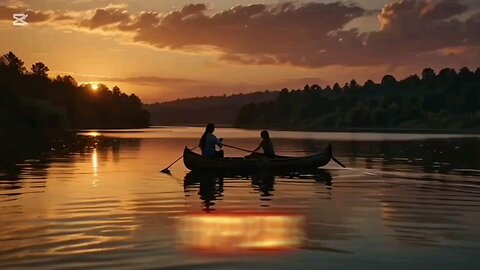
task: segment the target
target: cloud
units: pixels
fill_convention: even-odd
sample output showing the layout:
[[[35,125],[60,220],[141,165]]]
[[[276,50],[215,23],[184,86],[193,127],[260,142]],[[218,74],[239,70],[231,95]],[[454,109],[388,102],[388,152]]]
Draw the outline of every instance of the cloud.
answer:
[[[105,78],[101,79],[104,81],[119,82],[126,82],[136,84],[150,85],[163,84],[167,84],[178,83],[176,84],[185,83],[200,83],[201,81],[182,78],[171,78],[152,76],[138,76],[138,77],[116,78]]]
[[[123,78],[113,77],[95,76],[89,75],[75,74],[75,78],[81,81],[87,81],[110,82],[122,82],[134,84],[147,85],[173,84],[203,83],[202,81],[190,79],[182,78],[175,78],[152,76],[146,76],[124,77]],[[63,72],[58,72],[58,74],[63,74]]]
[[[455,47],[448,47],[429,52],[419,55],[419,59],[424,63],[435,66],[440,67],[458,67],[456,68],[465,67],[472,67],[476,68],[479,64],[478,59],[480,59],[480,46],[457,46]]]
[[[131,20],[129,24],[122,23],[124,24],[119,25],[119,30],[124,31],[139,31],[142,29],[146,29],[152,26],[153,25],[157,25],[160,21],[160,15],[158,12],[152,11],[145,11],[147,12],[142,12],[137,16],[136,16]]]
[[[71,21],[70,27],[82,30],[124,33],[135,42],[149,45],[161,49],[190,51],[217,50],[220,60],[245,65],[287,65],[310,68],[318,68],[336,65],[343,66],[367,66],[388,65],[395,67],[419,63],[427,55],[438,55],[439,59],[449,59],[444,63],[450,63],[453,59],[467,55],[476,55],[476,50],[480,51],[480,13],[475,14],[470,2],[458,0],[395,0],[379,11],[366,10],[358,5],[339,2],[327,3],[319,2],[239,5],[223,11],[214,12],[205,4],[189,4],[177,10],[164,14],[154,11],[145,11],[135,14],[129,13],[123,5],[113,5],[81,13],[37,12],[36,17],[64,26],[67,19]],[[351,22],[371,15],[373,11],[378,13],[379,30],[366,32],[351,27]],[[447,58],[437,53],[446,48],[463,48],[470,48]],[[0,18],[6,13],[0,7]]]
[[[379,14],[379,30],[365,33],[353,28],[345,30],[345,26],[356,19],[371,15],[371,12],[353,4],[335,3],[284,3],[273,5],[256,4],[236,7],[210,15],[207,4],[191,4],[167,14],[147,12],[119,20],[117,30],[132,33],[135,41],[164,49],[185,50],[213,48],[221,52],[220,60],[249,65],[288,65],[313,68],[335,65],[356,66],[387,64],[394,66],[409,64],[425,54],[449,47],[480,45],[478,30],[478,14],[463,21],[455,18],[469,11],[469,6],[458,0],[399,0],[386,5]]]
[[[81,21],[80,25],[86,27],[90,29],[94,29],[110,25],[117,24],[125,24],[130,22],[130,17],[129,13],[125,10],[115,7],[111,7],[104,9],[96,9],[92,17]]]
[[[429,20],[436,20],[447,19],[465,12],[468,10],[468,6],[457,1],[446,1],[430,0],[425,2],[425,6],[423,8],[420,13],[422,18]]]
[[[399,65],[418,60],[418,56],[445,48],[469,46],[474,47],[480,46],[478,29],[480,22],[477,15],[471,16],[467,21],[460,21],[454,17],[462,14],[468,10],[468,6],[456,0],[400,0],[384,7],[379,17],[381,25],[381,31],[370,33],[367,42],[366,50],[368,55],[372,57],[382,57],[386,63],[394,65]]]
[[[18,6],[4,6],[0,5],[0,21],[10,21],[10,23],[13,19],[13,14],[21,13],[29,15],[28,16],[27,21],[30,23],[36,23],[48,21],[52,18],[53,14],[51,11],[37,11]]]
[[[342,28],[346,23],[355,18],[363,15],[364,10],[356,6],[348,6],[338,3],[327,4],[313,3],[297,5],[290,2],[271,6],[260,4],[245,6],[237,6],[210,16],[206,14],[207,6],[203,4],[188,5],[181,9],[170,13],[163,17],[159,23],[146,26],[137,30],[136,40],[151,44],[157,47],[179,49],[195,46],[210,46],[218,49],[228,55],[225,59],[234,59],[246,55],[254,55],[269,62],[268,57],[275,54],[296,53],[301,53],[319,49],[324,45],[329,33]]]
[[[406,31],[414,29],[415,26],[426,26],[437,21],[447,19],[463,13],[468,10],[468,6],[455,0],[405,0],[401,1],[397,1],[387,5],[383,8],[379,17],[382,31]]]
[[[454,16],[462,14],[468,10],[468,6],[456,0],[400,0],[387,5],[383,8],[379,18],[382,30],[399,31],[406,31],[413,30],[414,26],[421,27],[421,28],[430,26],[442,20],[448,19]]]

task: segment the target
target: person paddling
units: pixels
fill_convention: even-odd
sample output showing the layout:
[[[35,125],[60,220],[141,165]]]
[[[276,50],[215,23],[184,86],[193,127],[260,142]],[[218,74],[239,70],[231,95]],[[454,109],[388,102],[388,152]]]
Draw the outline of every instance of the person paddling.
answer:
[[[252,155],[261,148],[262,148],[263,152],[263,155],[269,158],[275,158],[275,153],[272,141],[271,140],[269,134],[269,132],[265,130],[264,130],[260,133],[262,140],[256,149],[252,151]]]
[[[223,158],[224,154],[223,150],[218,150],[220,151],[215,150],[217,145],[220,149],[223,145],[222,143],[223,139],[222,138],[218,139],[217,138],[213,133],[215,129],[215,125],[212,123],[208,123],[206,126],[205,131],[202,136],[199,143],[199,146],[202,152],[202,156],[210,158]]]

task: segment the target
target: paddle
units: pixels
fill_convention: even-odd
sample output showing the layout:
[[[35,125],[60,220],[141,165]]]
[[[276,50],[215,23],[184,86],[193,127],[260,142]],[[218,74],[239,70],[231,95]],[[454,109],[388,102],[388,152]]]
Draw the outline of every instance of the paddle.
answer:
[[[346,166],[338,160],[332,155],[332,157],[331,157],[333,161],[337,163],[339,165],[344,168],[346,168]]]
[[[224,144],[223,145],[223,146],[239,150],[251,153],[253,151],[249,150],[248,150],[240,148],[237,147]]]
[[[169,166],[162,170],[160,171],[163,173],[171,175],[171,173],[169,169],[172,166],[176,163],[185,156],[183,155],[177,159],[169,165]],[[198,147],[195,147],[193,148],[189,150],[193,150],[197,148]]]

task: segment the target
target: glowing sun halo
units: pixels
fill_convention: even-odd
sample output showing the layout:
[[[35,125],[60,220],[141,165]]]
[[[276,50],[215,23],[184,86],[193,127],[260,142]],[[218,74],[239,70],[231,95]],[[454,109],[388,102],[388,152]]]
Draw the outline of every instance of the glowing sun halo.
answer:
[[[99,87],[99,85],[97,84],[91,84],[91,86],[92,90],[97,91]]]

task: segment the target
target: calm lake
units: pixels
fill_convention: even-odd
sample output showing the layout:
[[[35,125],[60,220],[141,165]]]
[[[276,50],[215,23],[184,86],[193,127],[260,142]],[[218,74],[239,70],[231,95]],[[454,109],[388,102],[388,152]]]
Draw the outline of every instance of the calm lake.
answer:
[[[449,135],[346,133],[271,132],[277,152],[283,155],[300,156],[317,152],[328,143],[332,143],[334,155],[346,165],[346,170],[331,162],[318,177],[290,177],[269,176],[271,181],[255,178],[224,178],[222,183],[203,184],[202,180],[190,175],[181,161],[171,168],[172,175],[161,174],[161,170],[182,155],[184,146],[195,146],[204,128],[178,127],[157,127],[139,130],[84,131],[93,136],[102,135],[119,138],[116,146],[92,148],[62,156],[50,156],[40,160],[29,160],[13,165],[0,165],[0,269],[35,267],[41,269],[322,269],[442,269],[478,269],[480,260],[480,135]],[[175,244],[175,221],[187,212],[208,215],[225,212],[286,213],[302,214],[305,218],[305,245],[296,250],[285,252],[261,252],[257,254],[241,254],[216,255],[180,250]],[[218,127],[215,133],[228,144],[253,150],[259,142],[259,132]],[[225,148],[226,156],[243,156],[243,152]]]

